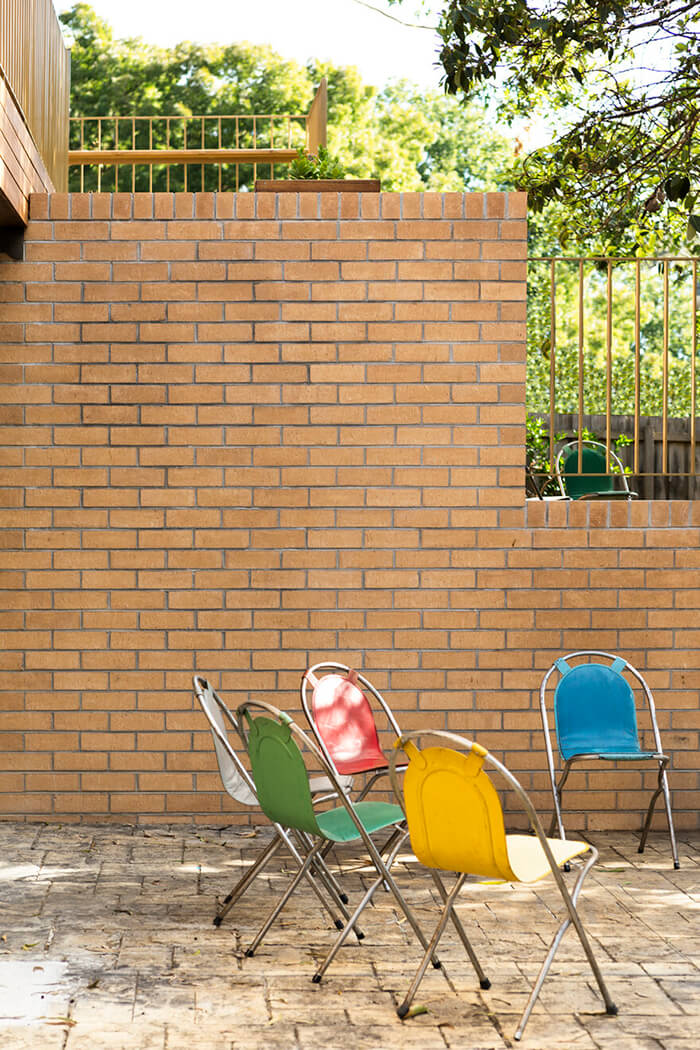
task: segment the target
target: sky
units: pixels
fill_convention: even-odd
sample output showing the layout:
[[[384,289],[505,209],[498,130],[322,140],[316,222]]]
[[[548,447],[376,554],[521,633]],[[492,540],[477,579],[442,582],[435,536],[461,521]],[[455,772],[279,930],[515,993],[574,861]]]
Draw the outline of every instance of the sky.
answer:
[[[439,38],[434,31],[405,27],[366,6],[358,0],[195,0],[86,0],[95,11],[110,24],[117,38],[140,36],[150,43],[167,46],[183,41],[224,44],[247,41],[256,44],[269,44],[284,57],[303,62],[308,58],[329,59],[335,64],[356,66],[366,82],[381,87],[391,78],[406,78],[425,87],[440,88],[440,71],[436,64]],[[409,0],[403,5],[390,7],[385,0],[365,0],[371,5],[406,21],[431,25],[431,17],[417,11],[418,4]],[[58,13],[70,9],[72,2],[54,0]]]

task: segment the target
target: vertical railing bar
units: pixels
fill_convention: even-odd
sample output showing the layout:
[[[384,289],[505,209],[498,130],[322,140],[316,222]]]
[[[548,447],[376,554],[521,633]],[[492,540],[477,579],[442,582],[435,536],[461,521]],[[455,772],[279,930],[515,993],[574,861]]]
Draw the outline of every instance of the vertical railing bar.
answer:
[[[556,262],[551,259],[550,266],[550,414],[549,437],[549,458],[550,470],[554,469],[555,419],[556,405],[555,401],[556,387],[556,274]]]
[[[612,403],[612,261],[608,258],[607,265],[607,287],[606,291],[607,297],[606,352],[606,471],[610,473],[611,465],[611,446],[612,442],[611,427]]]
[[[187,122],[186,118],[183,118],[183,150],[187,151]],[[184,173],[184,192],[187,192],[188,188],[188,166],[185,158],[183,165]]]
[[[664,271],[663,343],[663,383],[662,406],[662,471],[665,477],[668,473],[668,386],[669,358],[669,275],[670,263],[666,261],[662,263]]]
[[[638,476],[640,468],[639,460],[640,454],[640,427],[641,405],[641,350],[640,346],[641,332],[641,262],[637,258],[635,274],[635,379],[634,402],[634,471]]]
[[[149,127],[149,150],[153,150],[153,117],[148,117]],[[153,192],[153,164],[152,161],[149,165],[149,192]]]
[[[205,192],[205,170],[204,163],[202,163],[200,168],[201,192]],[[201,116],[201,134],[200,136],[201,148],[204,149],[205,141],[204,125],[205,117]]]
[[[583,458],[583,417],[584,395],[584,304],[583,281],[584,277],[583,260],[579,259],[578,320],[578,443],[578,473],[582,474]]]
[[[170,117],[166,117],[166,149],[170,150]],[[169,162],[166,166],[166,192],[170,192],[170,175],[171,165]]]
[[[692,336],[691,343],[692,347],[691,370],[691,404],[690,437],[691,448],[690,453],[690,473],[693,478],[696,474],[696,367],[697,345],[697,259],[694,259],[692,269],[692,306],[691,310],[692,328]],[[693,484],[690,495],[694,498],[695,494],[695,485]]]
[[[222,126],[221,115],[218,118],[218,148],[221,149],[222,147]],[[223,164],[219,163],[218,168],[218,189],[220,193],[222,189],[222,165]]]
[[[132,117],[132,149],[136,149],[136,124],[135,117]],[[135,193],[135,162],[132,166],[132,193]]]

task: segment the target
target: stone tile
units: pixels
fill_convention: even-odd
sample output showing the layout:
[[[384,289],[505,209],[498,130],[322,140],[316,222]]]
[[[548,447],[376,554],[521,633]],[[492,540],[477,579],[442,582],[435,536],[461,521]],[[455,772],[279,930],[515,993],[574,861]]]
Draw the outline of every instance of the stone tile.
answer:
[[[426,1011],[402,1023],[395,1014],[422,956],[418,942],[391,895],[379,890],[362,919],[365,941],[348,940],[320,985],[311,984],[312,974],[333,943],[337,931],[310,892],[297,891],[253,958],[243,952],[286,885],[292,868],[288,859],[278,856],[217,929],[211,924],[217,906],[270,834],[234,828],[0,824],[0,911],[0,1047],[4,1050],[396,1050],[502,1050],[510,1046],[518,1019],[564,908],[553,882],[513,887],[472,879],[466,884],[456,909],[493,986],[480,990],[473,968],[450,925],[440,945],[441,970],[429,969],[414,1001]],[[683,868],[673,871],[665,836],[655,834],[644,855],[637,855],[634,835],[612,833],[593,836],[602,856],[581,894],[580,911],[620,1015],[608,1018],[575,932],[567,932],[527,1027],[522,1047],[542,1050],[696,1050],[700,994],[700,950],[697,933],[697,909],[700,898],[700,836],[684,836],[680,844]],[[397,879],[425,933],[432,933],[440,910],[435,886],[408,852],[396,866]],[[363,893],[373,873],[361,856],[346,849],[335,851],[344,888],[353,902]]]

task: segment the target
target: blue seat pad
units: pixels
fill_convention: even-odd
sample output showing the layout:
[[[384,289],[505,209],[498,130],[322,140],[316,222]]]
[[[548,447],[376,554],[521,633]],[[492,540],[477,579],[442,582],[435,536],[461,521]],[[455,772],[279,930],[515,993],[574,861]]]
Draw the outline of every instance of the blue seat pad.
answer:
[[[382,802],[360,801],[353,806],[365,830],[369,833],[403,822],[404,816],[401,808],[397,805]],[[361,836],[348,811],[343,806],[317,813],[317,823],[323,834],[327,839],[337,842],[348,842],[358,840]]]
[[[652,752],[638,750],[634,751],[597,751],[593,757],[597,757],[602,759],[618,761],[659,759],[662,755],[658,752]]]

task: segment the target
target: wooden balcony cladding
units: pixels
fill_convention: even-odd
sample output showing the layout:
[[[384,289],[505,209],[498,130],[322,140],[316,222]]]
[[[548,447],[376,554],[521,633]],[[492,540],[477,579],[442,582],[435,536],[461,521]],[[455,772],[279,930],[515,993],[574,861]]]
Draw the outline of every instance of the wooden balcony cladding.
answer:
[[[67,189],[70,65],[70,52],[66,49],[51,0],[0,0],[0,161],[0,224],[24,224],[27,220],[28,196],[30,192],[63,191]]]

